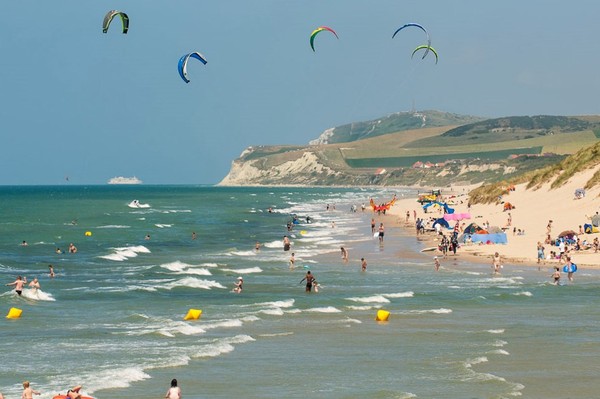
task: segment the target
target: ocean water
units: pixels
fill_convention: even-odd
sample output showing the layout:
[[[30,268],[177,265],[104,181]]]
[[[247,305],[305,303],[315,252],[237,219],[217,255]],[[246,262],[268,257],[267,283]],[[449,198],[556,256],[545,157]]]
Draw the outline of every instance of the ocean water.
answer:
[[[394,195],[414,195],[410,190],[309,189],[297,188],[224,188],[196,186],[65,186],[57,187],[0,187],[0,279],[9,284],[19,275],[40,279],[41,292],[26,291],[20,298],[8,286],[0,295],[0,311],[7,312],[13,306],[24,310],[21,319],[0,319],[0,390],[7,399],[20,397],[22,380],[27,380],[48,399],[76,384],[83,384],[85,393],[98,398],[121,397],[140,398],[163,397],[172,378],[177,378],[186,398],[305,398],[309,396],[328,398],[594,398],[600,389],[599,272],[580,269],[571,284],[556,286],[549,284],[551,270],[506,265],[501,276],[492,277],[489,264],[469,263],[459,258],[443,261],[441,270],[435,273],[431,256],[418,253],[422,246],[411,234],[388,226],[383,246],[370,233],[370,212],[361,213],[359,205],[373,197],[383,203]],[[300,280],[309,269],[320,283],[320,292],[307,294]],[[290,234],[297,266],[291,271],[281,237]],[[290,233],[285,226],[293,214],[313,217],[313,224],[299,223]],[[197,321],[182,320],[190,307],[204,311]],[[388,322],[374,321],[378,308],[392,312]],[[244,277],[244,291],[238,295],[231,291],[238,276]],[[350,262],[342,264],[339,247],[349,248]],[[64,250],[73,242],[79,252],[56,254],[56,247]],[[360,272],[360,256],[368,260],[367,272]],[[388,223],[393,216],[375,216],[378,222]],[[48,264],[54,265],[56,278],[48,277]],[[145,207],[129,207],[135,198]],[[349,212],[351,204],[358,204],[358,213]],[[258,253],[254,248],[256,240],[264,245]]]

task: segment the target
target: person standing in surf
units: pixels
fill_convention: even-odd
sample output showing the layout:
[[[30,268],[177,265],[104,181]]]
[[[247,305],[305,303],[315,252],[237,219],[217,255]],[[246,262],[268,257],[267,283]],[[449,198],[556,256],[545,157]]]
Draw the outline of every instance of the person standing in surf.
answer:
[[[364,257],[362,258],[361,259],[361,270],[364,272],[366,272],[367,267],[367,263]]]
[[[283,238],[283,250],[285,251],[289,251],[291,246],[290,240],[289,239],[287,235],[284,235]]]
[[[500,268],[502,267],[501,262],[501,258],[498,252],[495,252],[494,256],[493,257],[493,266],[492,264],[494,274],[499,274],[500,272]]]
[[[178,388],[178,384],[177,379],[172,379],[171,384],[171,386],[167,392],[165,396],[165,398],[170,399],[181,399],[181,390],[179,386]]]
[[[311,273],[311,271],[307,271],[306,275],[305,276],[300,282],[301,283],[305,281],[306,281],[306,292],[311,292],[313,284],[313,283],[315,280],[314,276]]]
[[[384,238],[384,234],[385,232],[383,223],[380,223],[380,225],[378,229],[378,234],[379,242],[382,243],[383,243]]]
[[[6,286],[14,286],[15,288],[15,292],[20,296],[21,296],[23,288],[23,287],[27,282],[27,281],[26,277],[18,276],[16,280],[12,283],[6,284]]]

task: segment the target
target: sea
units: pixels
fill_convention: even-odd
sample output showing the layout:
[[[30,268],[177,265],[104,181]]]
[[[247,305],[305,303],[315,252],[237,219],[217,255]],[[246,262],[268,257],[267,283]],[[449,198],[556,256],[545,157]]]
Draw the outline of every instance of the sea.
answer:
[[[0,277],[4,285],[13,282],[18,275],[40,279],[41,290],[26,289],[20,297],[8,286],[0,294],[0,312],[22,309],[21,318],[0,318],[0,391],[6,399],[19,398],[25,379],[47,399],[81,383],[84,395],[99,398],[163,398],[173,378],[177,379],[185,398],[363,398],[386,399],[427,398],[461,399],[478,398],[595,398],[600,396],[600,271],[579,269],[573,281],[557,286],[550,283],[551,268],[505,264],[500,275],[492,276],[490,262],[473,263],[458,256],[443,260],[441,270],[435,272],[432,252],[420,253],[425,245],[409,230],[391,225],[396,216],[373,214],[368,207],[370,197],[378,203],[417,194],[410,189],[216,187],[212,186],[63,186],[0,186]],[[309,270],[316,277],[320,291],[307,293],[302,279]],[[371,233],[371,218],[387,227],[382,244]],[[190,308],[203,311],[199,320],[183,320]],[[232,292],[238,276],[244,278],[243,292]],[[375,321],[379,309],[390,312],[388,321]],[[291,237],[291,252],[283,251],[283,235]],[[349,262],[342,262],[340,247],[349,249]],[[47,265],[54,265],[55,278],[49,277]],[[367,260],[367,271],[361,271],[360,258]],[[296,255],[293,270],[288,263],[292,252]],[[72,242],[78,252],[66,251]]]

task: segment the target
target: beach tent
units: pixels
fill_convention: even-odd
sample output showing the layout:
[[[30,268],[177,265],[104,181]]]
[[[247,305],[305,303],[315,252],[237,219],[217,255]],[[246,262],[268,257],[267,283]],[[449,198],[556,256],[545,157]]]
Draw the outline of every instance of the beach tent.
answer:
[[[600,230],[598,227],[594,226],[591,224],[584,224],[584,232],[588,234],[600,232]]]
[[[515,209],[515,206],[510,203],[511,202],[506,202],[504,205],[504,211]]]
[[[488,232],[489,234],[504,233],[504,232],[501,227],[495,226],[491,226],[490,228],[489,226]]]
[[[467,234],[473,234],[477,233],[477,231],[481,230],[481,226],[480,228],[476,223],[471,223],[464,229],[464,233]]]
[[[448,222],[443,218],[439,218],[433,223],[432,227],[434,227],[435,229],[436,224],[440,224],[442,226],[446,228],[450,228],[450,226]]]
[[[507,244],[507,235],[504,233],[497,233],[493,234],[474,234],[470,235],[472,243],[495,244]]]

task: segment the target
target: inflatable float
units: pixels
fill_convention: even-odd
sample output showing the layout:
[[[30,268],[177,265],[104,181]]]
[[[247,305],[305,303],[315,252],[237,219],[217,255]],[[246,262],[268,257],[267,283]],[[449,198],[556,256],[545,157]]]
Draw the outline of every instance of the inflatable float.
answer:
[[[55,396],[51,399],[70,399],[69,396],[60,394]],[[83,396],[83,395],[79,397],[82,399],[95,399],[95,398],[88,396]]]
[[[378,321],[388,321],[390,314],[390,312],[382,309],[381,309],[377,311],[377,312],[375,320]]]
[[[22,311],[23,310],[13,307],[9,310],[9,311],[6,317],[8,319],[16,319],[21,317]]]
[[[569,264],[571,265],[565,265],[563,268],[563,272],[568,273],[574,272],[573,273],[577,271],[577,265],[573,263]]]

